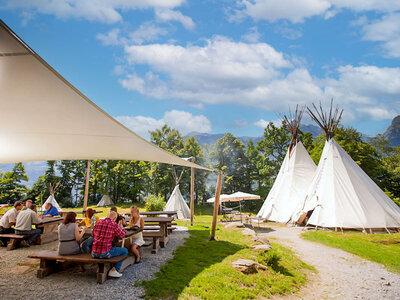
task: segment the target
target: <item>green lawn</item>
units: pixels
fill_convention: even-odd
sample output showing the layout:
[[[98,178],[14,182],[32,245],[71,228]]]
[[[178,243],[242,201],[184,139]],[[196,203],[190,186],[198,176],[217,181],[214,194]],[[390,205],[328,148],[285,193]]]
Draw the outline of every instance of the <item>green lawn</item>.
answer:
[[[183,246],[179,247],[174,254],[174,258],[161,268],[154,280],[145,281],[141,283],[146,289],[146,298],[151,299],[165,298],[170,299],[191,299],[195,298],[210,299],[248,299],[264,297],[269,297],[274,294],[287,294],[295,292],[306,280],[306,273],[314,269],[300,261],[291,251],[273,243],[273,249],[266,253],[253,252],[250,248],[254,243],[250,237],[242,235],[236,230],[230,230],[218,227],[215,241],[209,241],[210,233],[211,216],[203,214],[196,216],[195,226],[191,227],[187,222],[178,222],[182,225],[189,227],[190,236]],[[243,258],[255,260],[267,266],[267,270],[249,275],[244,274],[231,267],[231,262],[239,258]]]
[[[333,247],[338,248],[370,260],[384,265],[391,271],[400,273],[400,233],[390,234],[366,234],[359,232],[344,232],[343,234],[338,232],[310,231],[302,234],[302,237],[308,240],[318,242]]]

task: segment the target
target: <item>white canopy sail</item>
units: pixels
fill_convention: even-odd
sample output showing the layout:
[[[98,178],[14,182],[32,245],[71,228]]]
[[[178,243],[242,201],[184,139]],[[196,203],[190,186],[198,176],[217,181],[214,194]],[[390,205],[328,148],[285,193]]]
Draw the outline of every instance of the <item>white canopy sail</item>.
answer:
[[[118,122],[98,107],[67,81],[42,59],[0,20],[0,139],[1,143],[0,152],[0,163],[49,160],[103,159],[122,160],[136,160],[151,161],[210,170],[206,168],[182,159],[152,144],[139,136]]]

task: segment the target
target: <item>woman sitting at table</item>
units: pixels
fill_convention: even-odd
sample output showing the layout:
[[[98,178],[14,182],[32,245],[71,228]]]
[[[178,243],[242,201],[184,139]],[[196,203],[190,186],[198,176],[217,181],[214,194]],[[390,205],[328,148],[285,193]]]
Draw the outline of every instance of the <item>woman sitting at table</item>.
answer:
[[[88,228],[85,226],[81,233],[79,232],[79,228],[76,222],[76,212],[68,212],[65,217],[63,223],[59,224],[58,232],[59,244],[58,253],[61,255],[71,255],[80,253],[80,248],[79,244],[83,236]]]
[[[79,221],[79,226],[85,226],[93,228],[95,224],[95,223],[99,221],[99,218],[96,214],[95,216],[95,212],[92,208],[88,208],[85,212],[85,217],[80,223]]]
[[[136,257],[136,263],[140,263],[140,256],[139,252],[137,248],[145,243],[143,239],[143,237],[142,232],[138,233],[132,237],[131,244],[131,250]],[[143,217],[140,216],[138,207],[134,206],[133,205],[130,209],[131,214],[129,224],[131,226],[137,226],[141,229],[145,228],[144,227],[144,221]]]

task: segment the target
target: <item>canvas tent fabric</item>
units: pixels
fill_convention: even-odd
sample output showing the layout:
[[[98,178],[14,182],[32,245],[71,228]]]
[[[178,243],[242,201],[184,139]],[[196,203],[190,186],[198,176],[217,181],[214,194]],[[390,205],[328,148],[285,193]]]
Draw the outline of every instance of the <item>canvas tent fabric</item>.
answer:
[[[110,205],[113,205],[113,201],[111,199],[109,195],[103,195],[103,196],[97,205],[98,207],[102,207]]]
[[[332,138],[325,143],[318,167],[306,196],[293,215],[293,221],[298,220],[300,216],[309,211],[313,211],[307,223],[309,224],[322,227],[335,228],[357,228],[361,229],[386,228],[400,228],[400,209],[351,158],[339,144]]]
[[[114,119],[98,107],[67,81],[42,59],[0,20],[0,101],[1,105],[0,114],[0,137],[2,146],[0,148],[0,163],[51,160],[103,159],[108,160],[137,160],[157,162],[209,170],[206,168],[180,158],[154,145],[137,135]]]
[[[57,202],[53,194],[51,194],[47,199],[43,205],[42,206],[42,211],[45,211],[45,205],[46,203],[50,203],[57,208],[58,212],[59,210],[60,212],[61,208]]]
[[[179,187],[179,185],[176,185],[167,203],[164,208],[164,211],[177,211],[178,220],[179,219],[185,219],[190,218],[190,210],[181,193]]]
[[[248,193],[246,193],[238,191],[238,192],[233,193],[228,195],[229,194],[221,194],[220,197],[220,202],[238,202],[244,200],[257,200],[261,198],[259,197],[261,196]],[[215,201],[215,197],[214,197],[207,199],[207,203],[214,203]]]
[[[304,199],[306,192],[312,181],[317,167],[305,148],[299,140],[291,151],[288,150],[275,181],[262,207],[258,213],[257,216],[264,219],[272,221],[285,223],[289,221],[298,202]]]

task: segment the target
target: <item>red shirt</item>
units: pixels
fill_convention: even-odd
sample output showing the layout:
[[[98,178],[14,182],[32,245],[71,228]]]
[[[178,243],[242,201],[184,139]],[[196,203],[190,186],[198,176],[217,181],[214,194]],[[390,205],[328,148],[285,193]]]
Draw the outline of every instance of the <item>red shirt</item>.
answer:
[[[109,218],[105,218],[97,222],[94,227],[92,233],[94,240],[92,248],[93,253],[98,254],[102,254],[108,252],[112,247],[112,243],[114,236],[121,238],[125,237],[126,233],[125,229],[120,228],[118,224],[117,224]]]

